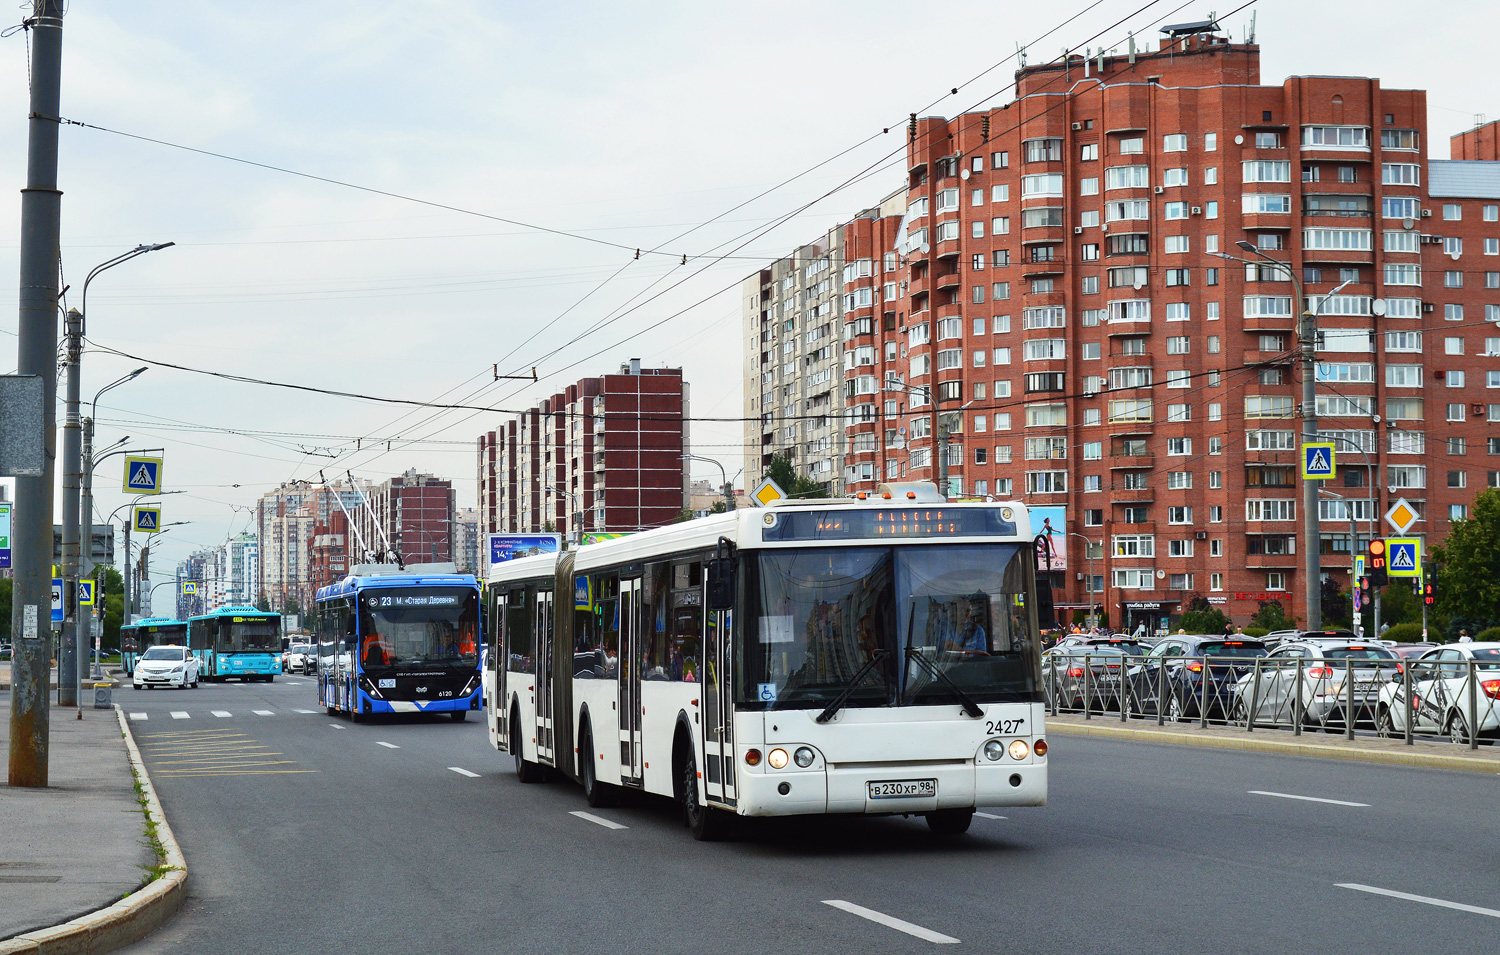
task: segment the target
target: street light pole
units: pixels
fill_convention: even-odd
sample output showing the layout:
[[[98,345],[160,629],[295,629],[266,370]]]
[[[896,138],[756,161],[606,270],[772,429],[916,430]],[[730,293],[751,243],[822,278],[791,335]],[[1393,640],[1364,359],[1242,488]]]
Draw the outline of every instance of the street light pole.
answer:
[[[1086,545],[1085,554],[1088,564],[1088,577],[1087,590],[1091,597],[1090,620],[1090,627],[1098,627],[1097,592],[1094,587],[1094,559],[1091,549],[1095,544],[1092,540],[1078,532],[1069,532],[1074,536],[1084,540]],[[1102,536],[1099,545],[1102,554],[1103,540]]]

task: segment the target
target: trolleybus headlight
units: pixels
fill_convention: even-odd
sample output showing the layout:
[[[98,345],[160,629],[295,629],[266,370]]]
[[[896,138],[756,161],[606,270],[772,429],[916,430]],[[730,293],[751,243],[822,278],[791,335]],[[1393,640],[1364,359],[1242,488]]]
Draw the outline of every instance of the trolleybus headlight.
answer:
[[[990,740],[983,746],[983,751],[986,758],[992,761],[998,761],[1002,759],[1004,755],[1004,746],[999,740]]]
[[[786,750],[778,747],[771,750],[767,756],[767,762],[773,768],[778,770],[786,767],[789,762],[789,756]]]
[[[1042,757],[1046,755],[1048,749],[1048,745],[1044,739],[1037,739],[1033,745],[1034,754],[1038,757]]]
[[[752,748],[746,751],[745,758],[747,765],[752,766],[757,766],[761,761],[762,755],[760,749]]]
[[[803,746],[794,751],[793,758],[796,764],[802,768],[807,768],[811,766],[815,759],[815,753],[808,747]]]
[[[1016,760],[1023,760],[1028,756],[1029,750],[1028,744],[1023,740],[1018,739],[1012,741],[1009,745],[1008,750],[1011,757]]]

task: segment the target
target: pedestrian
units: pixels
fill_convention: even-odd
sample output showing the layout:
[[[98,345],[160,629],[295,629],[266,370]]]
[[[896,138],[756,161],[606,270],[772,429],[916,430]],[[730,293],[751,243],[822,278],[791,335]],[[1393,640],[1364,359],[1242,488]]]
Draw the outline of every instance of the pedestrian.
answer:
[[[1468,643],[1473,642],[1466,629],[1461,629],[1459,640],[1460,643]]]

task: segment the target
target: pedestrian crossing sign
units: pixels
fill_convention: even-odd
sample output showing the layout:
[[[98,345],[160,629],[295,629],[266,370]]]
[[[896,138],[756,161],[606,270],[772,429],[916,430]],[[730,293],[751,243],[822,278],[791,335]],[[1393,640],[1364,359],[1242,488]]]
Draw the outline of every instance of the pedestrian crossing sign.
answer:
[[[157,507],[138,506],[133,510],[133,530],[140,533],[155,533],[159,531],[161,526],[161,509]]]
[[[94,581],[90,579],[80,579],[77,583],[77,601],[79,605],[86,606],[91,606],[95,604],[94,593]]]
[[[162,489],[161,483],[162,459],[158,457],[125,456],[125,476],[124,491],[129,494],[160,494]]]
[[[195,596],[198,592],[198,586],[196,582],[190,581],[182,583],[182,592],[184,596]]]
[[[1360,578],[1366,576],[1366,557],[1361,554],[1354,557],[1354,569],[1353,576],[1356,581]]]
[[[1330,442],[1310,442],[1302,444],[1302,475],[1304,479],[1315,480],[1327,480],[1335,478],[1335,445]]]
[[[1416,538],[1387,538],[1388,566],[1387,571],[1390,576],[1399,576],[1420,578],[1422,574],[1421,549],[1421,540]]]

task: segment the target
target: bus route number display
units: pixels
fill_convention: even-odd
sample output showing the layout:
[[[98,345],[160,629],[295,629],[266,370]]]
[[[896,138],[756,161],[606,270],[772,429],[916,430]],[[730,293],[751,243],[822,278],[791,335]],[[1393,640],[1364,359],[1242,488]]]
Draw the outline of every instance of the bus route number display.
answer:
[[[389,595],[371,595],[366,602],[369,607],[444,607],[460,605],[463,598],[458,595],[410,594],[397,594]]]
[[[1012,536],[1017,533],[1015,522],[1004,520],[998,508],[912,507],[862,510],[769,512],[776,515],[776,524],[763,529],[763,541],[815,541],[865,539]]]

